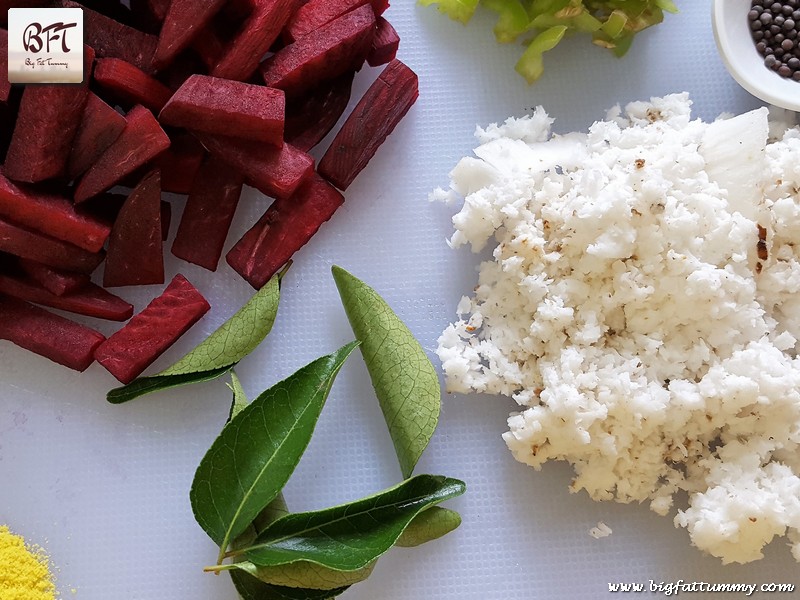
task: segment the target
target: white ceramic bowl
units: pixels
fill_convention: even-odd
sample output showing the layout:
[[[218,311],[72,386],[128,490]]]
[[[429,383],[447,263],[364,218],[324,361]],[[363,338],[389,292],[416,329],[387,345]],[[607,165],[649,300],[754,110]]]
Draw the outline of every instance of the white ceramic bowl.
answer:
[[[716,43],[724,63],[735,80],[751,94],[771,104],[795,111],[800,111],[800,82],[784,78],[763,65],[763,58],[757,51],[750,33],[747,15],[751,5],[750,0],[713,0],[712,13],[712,21]]]

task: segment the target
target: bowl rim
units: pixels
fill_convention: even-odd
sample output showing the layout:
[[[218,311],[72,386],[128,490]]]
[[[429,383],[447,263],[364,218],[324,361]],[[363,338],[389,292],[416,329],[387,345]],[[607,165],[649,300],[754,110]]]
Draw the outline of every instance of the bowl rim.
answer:
[[[712,0],[712,27],[716,43],[722,60],[732,77],[747,91],[758,98],[776,106],[795,111],[800,111],[800,82],[782,78],[776,74],[772,74],[776,79],[776,87],[764,87],[748,68],[743,67],[741,62],[732,58],[737,55],[736,48],[742,44],[737,45],[733,41],[734,37],[722,24],[725,20],[726,11],[739,10],[744,6],[751,4],[746,0],[739,2],[732,0]],[[782,81],[797,88],[794,94],[782,89]],[[752,43],[753,52],[757,52],[749,34],[746,43]],[[765,71],[769,70],[762,66]]]

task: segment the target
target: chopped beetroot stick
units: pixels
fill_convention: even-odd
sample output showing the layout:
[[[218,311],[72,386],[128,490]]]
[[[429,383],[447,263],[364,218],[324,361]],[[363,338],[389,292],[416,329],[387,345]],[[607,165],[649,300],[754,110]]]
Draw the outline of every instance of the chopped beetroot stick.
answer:
[[[84,22],[84,42],[93,48],[98,58],[110,57],[125,60],[147,73],[153,73],[152,61],[158,41],[157,37],[143,32],[118,22],[113,19],[70,0],[60,0],[59,5],[68,8],[83,8]]]
[[[242,187],[242,179],[223,162],[213,158],[206,160],[191,192],[188,197],[172,248],[173,255],[212,271],[216,270],[240,196]]]
[[[40,355],[66,367],[79,371],[85,371],[94,361],[94,354],[96,350],[105,339],[103,335],[89,328],[25,302],[10,298],[0,296],[0,339],[5,339],[20,347]]]
[[[283,143],[285,112],[285,93],[281,90],[202,75],[193,75],[178,89],[159,114],[159,121],[167,125],[264,142],[279,146]]]
[[[293,14],[283,31],[282,36],[287,42],[291,42],[314,31],[344,14],[367,4],[371,4],[370,0],[309,0]],[[380,14],[373,5],[374,14]]]
[[[40,286],[57,296],[62,296],[66,294],[72,293],[88,285],[91,279],[88,275],[66,271],[56,269],[47,265],[27,259],[19,259],[19,265],[26,275]]]
[[[372,7],[365,5],[350,12],[317,29],[313,35],[307,35],[286,46],[261,64],[261,73],[267,86],[285,90],[288,96],[297,96],[327,80],[332,79],[348,71],[355,71],[362,65],[371,47],[376,21]]]
[[[82,115],[81,122],[77,131],[67,163],[67,173],[68,179],[73,180],[83,174],[119,136],[125,128],[127,119],[94,94],[90,92]]]
[[[314,167],[314,160],[310,155],[295,148],[289,144],[285,144],[280,148],[256,142],[196,132],[197,137],[212,155],[226,163],[244,177],[245,182],[267,195],[274,197],[287,197],[293,194],[303,181],[310,177]]]
[[[399,46],[400,40],[399,36],[391,23],[382,17],[377,18],[377,27],[371,50],[367,57],[367,61],[370,66],[374,67],[386,64],[395,59]]]
[[[91,282],[82,288],[70,294],[59,296],[38,285],[33,280],[0,274],[0,293],[26,301],[74,313],[112,321],[125,321],[130,318],[133,312],[132,305]]]
[[[135,285],[160,284],[164,282],[163,247],[161,220],[161,192],[159,170],[154,170],[147,175],[132,192],[123,205],[117,217],[110,235],[103,282],[104,287]]]
[[[209,310],[210,306],[203,296],[179,273],[172,281],[162,294],[156,298],[141,312],[135,316],[96,350],[95,357],[108,371],[124,384],[129,383],[139,375]]]
[[[156,113],[166,104],[172,94],[171,90],[165,85],[126,61],[115,58],[102,58],[97,60],[94,73],[94,79],[100,87],[108,91],[112,98],[117,99],[122,104],[129,107],[138,104],[142,105]]]
[[[75,202],[79,203],[110,188],[148,162],[170,146],[170,140],[150,111],[141,106],[136,106],[128,113],[126,127],[117,139],[102,155],[83,176],[75,192]]]
[[[418,96],[418,79],[416,74],[396,58],[384,70],[378,78],[370,87],[344,123],[320,162],[319,173],[340,189],[345,190],[374,155],[377,150],[414,103]]]
[[[7,103],[11,89],[11,85],[8,79],[8,52],[3,52],[2,48],[8,48],[8,32],[4,29],[0,29],[0,102]]]
[[[253,0],[254,7],[241,29],[225,50],[220,59],[211,71],[211,75],[221,78],[243,81],[249,79],[258,68],[258,63],[277,38],[285,24],[288,20],[295,5],[293,0]]]
[[[291,198],[276,200],[262,217],[227,254],[226,259],[230,266],[255,288],[260,289],[291,257],[294,253],[307,243],[325,221],[329,220],[339,206],[343,204],[344,198],[340,192],[315,173],[300,188]]]
[[[285,141],[306,152],[315,147],[333,128],[345,110],[350,100],[354,76],[354,72],[349,72],[329,82],[325,82],[306,95],[289,104],[287,108],[284,137]]]
[[[193,135],[183,132],[177,132],[170,135],[171,143],[169,148],[155,159],[153,164],[161,170],[161,183],[162,191],[180,194],[188,194],[206,154],[205,148]]]
[[[172,0],[160,31],[159,40],[154,59],[155,68],[161,68],[171,63],[180,52],[188,47],[193,37],[197,35],[209,23],[225,4],[225,0]]]
[[[84,46],[84,82],[77,85],[55,85],[25,86],[14,130],[3,167],[4,174],[11,179],[24,182],[37,182],[64,175],[74,139],[80,125],[88,94],[88,88],[94,54],[91,48]]]
[[[0,250],[21,258],[27,258],[61,269],[83,273],[92,273],[105,257],[102,252],[92,253],[71,244],[23,227],[0,217]]]
[[[92,252],[97,252],[102,248],[110,232],[110,226],[97,219],[77,212],[70,199],[45,192],[39,192],[31,188],[25,188],[18,186],[0,174],[0,215],[9,219],[16,223],[42,232],[58,239],[68,242]]]

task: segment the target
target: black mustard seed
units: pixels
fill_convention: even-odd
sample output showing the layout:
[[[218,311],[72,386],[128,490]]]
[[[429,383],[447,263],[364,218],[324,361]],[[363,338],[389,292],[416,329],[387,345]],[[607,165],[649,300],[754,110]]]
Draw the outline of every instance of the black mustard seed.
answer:
[[[753,0],[747,15],[752,38],[757,51],[763,56],[765,67],[776,72],[779,76],[800,82],[800,0],[785,0],[781,2],[766,2],[762,4],[762,0]]]

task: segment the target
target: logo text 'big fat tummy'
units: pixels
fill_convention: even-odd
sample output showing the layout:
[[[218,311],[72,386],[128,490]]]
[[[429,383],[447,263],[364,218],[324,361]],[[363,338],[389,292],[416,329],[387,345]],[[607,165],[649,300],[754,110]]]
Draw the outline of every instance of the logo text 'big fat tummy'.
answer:
[[[8,80],[12,83],[82,83],[84,75],[83,50],[83,10],[78,8],[10,8],[8,12]]]

